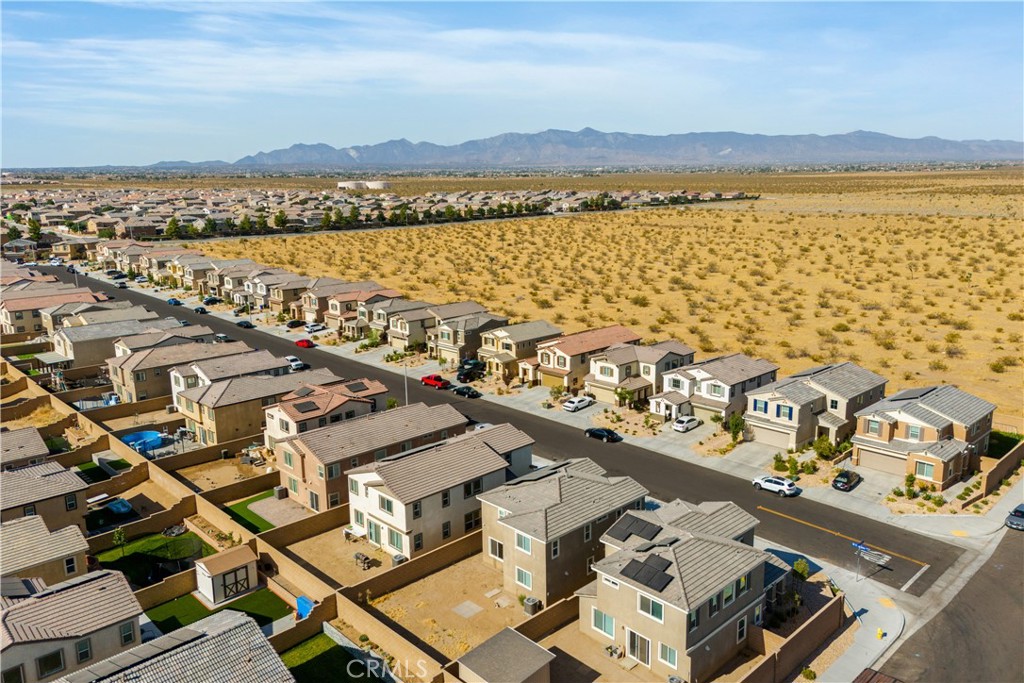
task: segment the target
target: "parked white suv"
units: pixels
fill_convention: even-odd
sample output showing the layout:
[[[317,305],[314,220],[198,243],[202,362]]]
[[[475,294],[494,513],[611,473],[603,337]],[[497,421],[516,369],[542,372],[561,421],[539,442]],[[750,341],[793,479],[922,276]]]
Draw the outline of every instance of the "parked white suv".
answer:
[[[783,497],[796,495],[799,490],[793,481],[784,477],[767,475],[756,477],[752,480],[753,487],[758,490],[765,490],[776,493]]]
[[[306,365],[302,360],[297,357],[293,355],[284,356],[284,360],[288,362],[290,366],[292,371],[300,371],[305,369]]]
[[[563,405],[563,410],[570,412],[575,412],[594,404],[596,402],[593,398],[586,396],[577,396],[566,401]]]
[[[307,334],[311,334],[322,331],[326,330],[328,328],[326,326],[320,323],[311,323],[304,326],[304,329]]]

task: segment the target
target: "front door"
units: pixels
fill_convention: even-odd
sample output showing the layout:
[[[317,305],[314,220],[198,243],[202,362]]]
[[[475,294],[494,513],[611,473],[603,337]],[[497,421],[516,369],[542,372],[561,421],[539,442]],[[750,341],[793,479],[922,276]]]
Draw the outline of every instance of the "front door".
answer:
[[[369,541],[377,545],[380,545],[381,530],[380,525],[373,521],[369,521],[367,527],[367,532]]]
[[[628,652],[630,657],[647,666],[650,666],[650,641],[641,635],[631,630],[629,631]]]

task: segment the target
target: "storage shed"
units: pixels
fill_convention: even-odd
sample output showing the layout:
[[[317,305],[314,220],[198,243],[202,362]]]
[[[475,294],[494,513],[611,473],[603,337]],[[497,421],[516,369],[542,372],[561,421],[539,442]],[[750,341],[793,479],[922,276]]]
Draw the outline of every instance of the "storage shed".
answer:
[[[257,557],[248,545],[241,545],[195,561],[198,591],[210,603],[216,605],[243,594],[256,586],[258,582],[256,565]]]

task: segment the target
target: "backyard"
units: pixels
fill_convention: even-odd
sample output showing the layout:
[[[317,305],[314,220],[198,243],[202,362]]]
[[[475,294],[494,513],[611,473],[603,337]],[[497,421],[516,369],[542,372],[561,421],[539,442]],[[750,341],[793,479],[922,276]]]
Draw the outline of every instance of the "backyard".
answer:
[[[206,544],[194,533],[188,532],[176,537],[167,537],[160,534],[152,534],[128,542],[121,547],[115,547],[98,553],[97,558],[104,568],[122,571],[133,585],[146,586],[155,583],[165,577],[188,568],[181,565],[183,561],[192,560],[211,555],[216,552],[212,547]]]
[[[188,625],[224,609],[229,609],[246,613],[254,619],[261,626],[269,624],[292,613],[293,609],[286,602],[266,588],[254,591],[215,610],[209,610],[192,594],[185,595],[152,608],[145,613],[163,634]]]
[[[347,683],[365,680],[365,669],[362,664],[350,664],[352,659],[345,650],[325,634],[321,633],[282,653],[281,658],[298,683]]]
[[[248,530],[254,533],[260,533],[275,528],[275,525],[249,509],[249,505],[268,498],[273,495],[273,490],[271,489],[234,504],[226,507],[227,511],[231,518]]]

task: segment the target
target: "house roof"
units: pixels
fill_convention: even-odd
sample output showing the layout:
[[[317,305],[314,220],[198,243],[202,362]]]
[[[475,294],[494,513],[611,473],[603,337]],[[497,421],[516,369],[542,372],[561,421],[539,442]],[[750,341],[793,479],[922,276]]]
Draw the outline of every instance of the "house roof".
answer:
[[[615,344],[611,346],[601,355],[610,363],[619,366],[636,361],[651,364],[656,364],[670,354],[676,354],[683,357],[695,353],[693,349],[676,340],[666,340],[653,345]]]
[[[429,433],[466,425],[466,418],[448,403],[430,407],[420,402],[410,405],[373,413],[347,420],[286,439],[279,442],[290,444],[324,464],[340,461]]]
[[[206,359],[190,363],[186,366],[181,366],[172,369],[184,375],[193,375],[201,373],[211,381],[215,381],[226,378],[289,368],[289,363],[281,358],[276,357],[264,348],[260,350],[250,350],[223,357]],[[227,346],[231,344],[217,344],[213,346]]]
[[[440,305],[431,305],[429,310],[430,314],[443,321],[449,319],[471,314],[486,313],[486,308],[480,304],[474,301],[469,300],[467,301],[456,302]]]
[[[469,438],[442,442],[426,447],[394,455],[347,471],[347,475],[374,473],[380,480],[380,484],[403,504],[408,504],[474,479],[496,472],[503,471],[507,465],[505,459],[481,439]],[[375,486],[377,482],[369,482],[368,486]]]
[[[510,341],[517,342],[526,341],[539,338],[556,336],[561,334],[561,329],[544,320],[538,320],[508,325],[489,331],[490,334],[499,333],[503,333],[500,337],[509,339]]]
[[[0,650],[5,650],[12,645],[50,640],[80,638],[116,624],[138,617],[143,612],[123,573],[115,571],[103,570],[76,577],[15,601],[0,613]]]
[[[303,394],[299,395],[294,391],[281,398],[277,405],[280,410],[294,421],[299,421],[328,414],[350,402],[361,403],[370,403],[367,399],[357,398],[346,392],[341,384],[325,387],[318,387],[308,386],[295,390]]]
[[[510,513],[501,519],[501,523],[542,541],[559,537],[604,514],[629,505],[649,492],[629,476],[608,476],[606,471],[590,459],[578,458],[557,463],[532,472],[478,496],[480,500]]]
[[[459,658],[459,664],[476,674],[481,680],[508,683],[523,683],[555,659],[555,655],[543,647],[511,628],[507,627],[499,632]]]
[[[678,499],[652,510],[629,510],[602,535],[602,542],[620,548],[671,537],[683,530],[733,539],[757,526],[759,520],[732,502],[706,502],[696,505]]]
[[[537,346],[538,350],[543,349],[556,349],[569,356],[603,350],[614,344],[639,342],[642,337],[624,326],[615,325],[607,327],[584,331],[556,338],[542,342]]]
[[[229,681],[233,683],[293,683],[295,679],[277,654],[253,618],[242,612],[226,609],[125,652],[87,666],[58,679],[58,683],[166,683],[170,681]]]
[[[70,327],[62,327],[54,332],[54,336],[62,336],[72,343],[104,339],[113,339],[145,333],[163,331],[174,328],[180,328],[178,321],[171,318],[165,318],[158,320],[129,320],[100,323]]]
[[[25,570],[31,569],[51,561],[89,552],[89,546],[78,526],[72,525],[50,532],[41,516],[33,515],[5,522],[0,527],[0,547],[4,548],[0,560],[0,575],[6,576],[15,575]]]
[[[876,387],[883,386],[888,382],[885,378],[852,362],[848,361],[842,363],[827,365],[809,369],[791,376],[795,378],[802,378],[814,385],[829,393],[834,394],[846,399],[852,398]]]
[[[755,359],[740,353],[735,353],[698,362],[684,367],[682,371],[689,372],[695,369],[700,369],[729,387],[778,369],[778,366],[764,359]]]
[[[171,323],[165,326],[167,329],[128,335],[115,339],[115,343],[131,351],[147,348],[165,343],[173,340],[177,343],[189,343],[199,337],[214,334],[212,329],[202,325],[193,325],[182,327],[170,319],[165,319]]]
[[[678,406],[689,402],[689,398],[680,392],[675,390],[668,390],[650,396],[650,400],[657,399],[661,399],[672,405]]]
[[[0,472],[0,509],[4,510],[29,504],[83,490],[88,487],[83,479],[54,461],[17,469]]]
[[[825,397],[825,394],[809,385],[801,378],[789,377],[746,392],[748,396],[777,396],[787,400],[797,405],[804,405]]]
[[[220,344],[209,344],[196,342],[153,347],[108,359],[108,364],[112,367],[118,367],[127,372],[131,372],[176,365],[194,360],[244,355],[253,350],[246,343],[239,341]]]
[[[256,561],[257,557],[248,545],[240,545],[195,561],[195,565],[202,565],[211,576],[216,576]]]
[[[508,317],[496,315],[484,312],[485,313],[473,313],[445,319],[442,326],[455,330],[472,331],[491,323],[499,322],[503,323],[508,321]]]
[[[517,449],[532,446],[536,441],[529,435],[508,423],[504,423],[449,438],[448,443],[466,439],[476,439],[483,442],[500,454],[510,453]]]
[[[300,373],[275,376],[263,375],[254,375],[230,378],[214,382],[208,385],[195,387],[184,390],[178,395],[202,405],[215,408],[249,401],[291,392],[305,384],[320,386],[343,380],[326,369],[316,369]]]
[[[5,463],[13,461],[48,456],[49,450],[36,427],[25,427],[18,429],[3,432],[0,436],[0,463]]]
[[[871,405],[855,414],[857,418],[868,415],[883,415],[891,421],[895,420],[894,413],[904,412],[929,425],[941,428],[952,422],[963,425],[970,425],[995,411],[995,405],[965,392],[952,385],[940,385],[928,387],[904,390]]]

